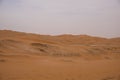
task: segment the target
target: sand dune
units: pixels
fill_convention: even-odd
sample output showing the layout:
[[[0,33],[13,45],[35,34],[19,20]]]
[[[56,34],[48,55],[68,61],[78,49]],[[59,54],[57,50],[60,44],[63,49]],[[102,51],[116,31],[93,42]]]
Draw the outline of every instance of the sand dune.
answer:
[[[0,30],[0,80],[120,80],[120,38],[110,38],[112,39],[96,37],[85,35],[67,35],[69,34],[55,36],[47,35],[40,35],[36,34],[19,32],[7,30]]]

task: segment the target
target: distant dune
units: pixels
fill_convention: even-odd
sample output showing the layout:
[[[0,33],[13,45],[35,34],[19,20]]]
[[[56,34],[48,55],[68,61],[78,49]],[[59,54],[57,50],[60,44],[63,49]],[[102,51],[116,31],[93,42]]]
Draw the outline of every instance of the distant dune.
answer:
[[[0,30],[0,80],[120,80],[120,38],[110,38],[112,39],[96,37],[85,35],[70,35],[68,34],[55,36],[47,35],[43,35],[28,33],[19,32],[7,30]]]
[[[116,54],[120,54],[120,39],[118,38],[107,39],[107,38],[92,37],[87,35],[61,35],[57,36],[43,35],[34,34],[18,32],[14,31],[6,30],[1,30],[0,33],[0,55],[29,55],[38,55],[51,56],[55,56],[74,57],[85,57],[89,55],[90,56],[93,57],[94,54],[95,58],[97,57],[102,58],[110,57],[111,58],[115,58],[120,57]],[[110,56],[110,55],[114,55],[115,56]],[[91,57],[87,57],[89,58]]]

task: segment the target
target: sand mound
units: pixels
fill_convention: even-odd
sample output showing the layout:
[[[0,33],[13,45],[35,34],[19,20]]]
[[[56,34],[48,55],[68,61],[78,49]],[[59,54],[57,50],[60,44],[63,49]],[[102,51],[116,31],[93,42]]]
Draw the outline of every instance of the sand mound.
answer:
[[[19,32],[6,30],[0,30],[0,80],[120,80],[120,38],[114,38],[110,39],[104,38],[94,37],[86,35],[61,35],[57,36],[43,35]]]
[[[53,56],[70,57],[74,56],[79,57],[84,56],[82,57],[86,56],[90,57],[90,55],[93,59],[93,57],[104,58],[104,57],[107,58],[111,55],[115,57],[119,57],[120,50],[120,46],[118,42],[120,42],[120,40],[119,38],[115,38],[109,39],[105,38],[93,37],[85,35],[63,35],[55,36],[45,35],[41,35],[26,33],[19,32],[6,30],[1,30],[0,33],[1,38],[0,39],[0,53],[5,54],[6,52],[6,56],[9,53],[15,54],[19,54],[22,55],[24,53],[28,55],[44,55]],[[6,34],[3,36],[1,35]]]

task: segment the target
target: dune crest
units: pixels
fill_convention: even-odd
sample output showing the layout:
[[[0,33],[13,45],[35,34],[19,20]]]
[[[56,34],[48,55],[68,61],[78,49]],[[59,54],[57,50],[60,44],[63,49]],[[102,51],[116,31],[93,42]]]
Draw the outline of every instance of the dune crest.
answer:
[[[94,37],[86,35],[67,35],[69,34],[55,36],[47,35],[43,35],[28,33],[6,30],[0,30],[0,80],[120,80],[120,38],[114,38],[108,39],[106,38]]]
[[[116,54],[119,54],[120,52],[120,47],[119,45],[120,39],[118,38],[107,39],[107,38],[94,37],[86,35],[72,35],[68,34],[55,36],[42,35],[27,33],[13,31],[7,30],[1,30],[0,33],[1,38],[0,39],[0,47],[1,55],[10,55],[7,53],[11,53],[15,55],[24,55],[23,53],[27,53],[26,55],[42,55],[51,56],[74,57],[72,56],[80,57],[82,56],[83,58],[87,56],[91,56],[92,57],[94,56],[100,58],[104,58],[109,57],[109,54],[115,56],[110,56],[111,58],[118,57],[120,56]],[[3,52],[5,53],[2,53]]]

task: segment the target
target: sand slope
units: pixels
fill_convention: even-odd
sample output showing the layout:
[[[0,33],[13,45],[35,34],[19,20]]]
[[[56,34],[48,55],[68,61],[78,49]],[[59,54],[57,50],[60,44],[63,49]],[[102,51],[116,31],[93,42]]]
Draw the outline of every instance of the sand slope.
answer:
[[[110,39],[97,37],[94,37],[86,35],[61,35],[57,36],[43,35],[19,32],[7,30],[0,30],[0,80],[120,80],[120,38],[114,38]]]

